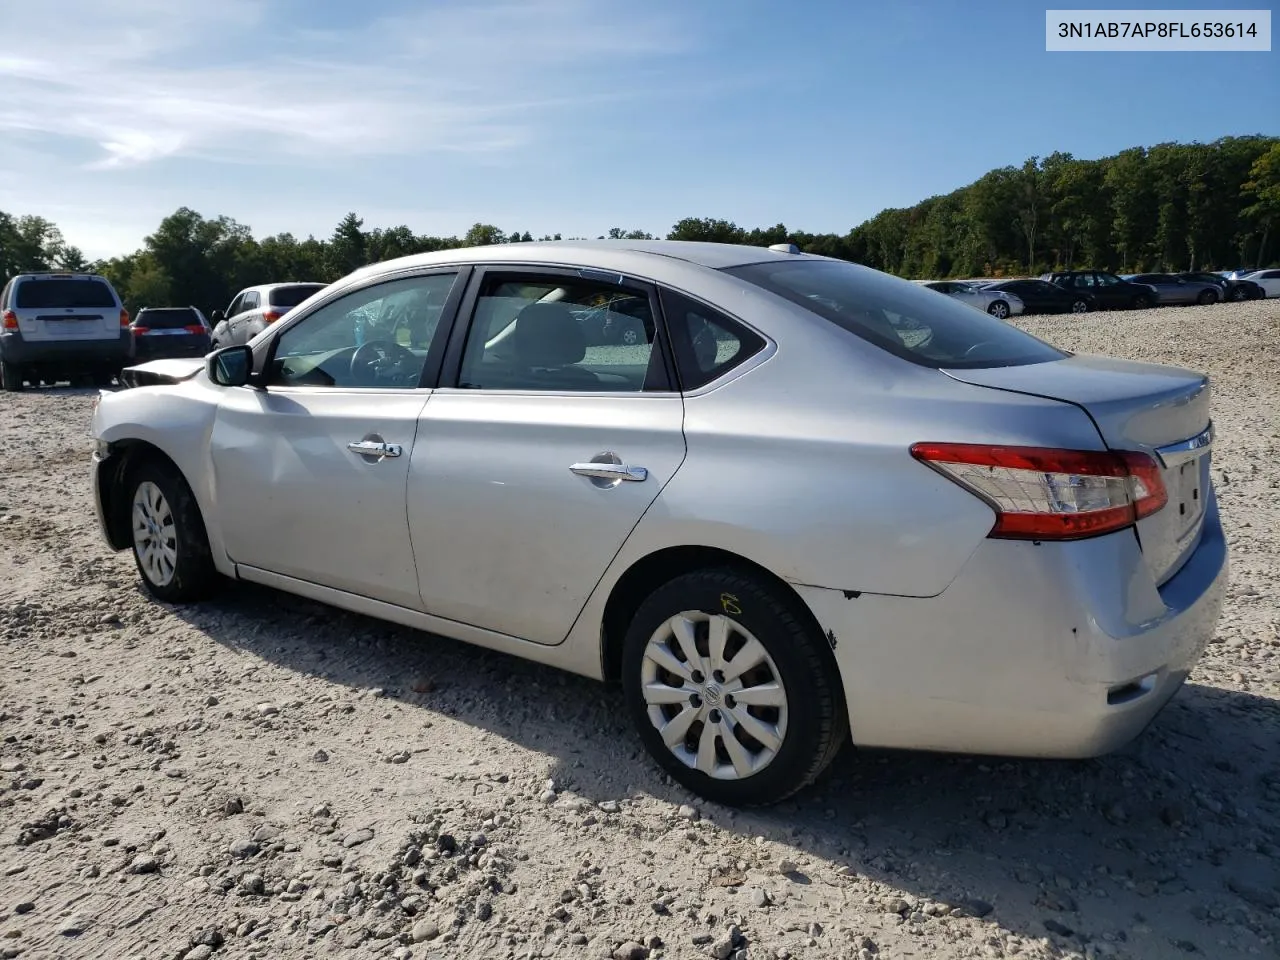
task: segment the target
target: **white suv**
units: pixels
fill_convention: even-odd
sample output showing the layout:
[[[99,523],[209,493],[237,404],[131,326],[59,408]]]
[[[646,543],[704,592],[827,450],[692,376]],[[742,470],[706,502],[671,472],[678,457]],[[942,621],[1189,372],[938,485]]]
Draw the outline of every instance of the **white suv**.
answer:
[[[297,281],[257,285],[244,289],[235,297],[225,313],[214,311],[212,317],[216,324],[212,336],[212,346],[216,348],[246,343],[268,326],[280,319],[291,310],[328,285],[322,283]]]
[[[97,385],[106,386],[131,359],[132,345],[129,316],[111,283],[100,275],[76,273],[28,273],[13,277],[0,293],[0,386],[9,391],[21,390],[25,381],[35,386],[41,381],[92,379]]]

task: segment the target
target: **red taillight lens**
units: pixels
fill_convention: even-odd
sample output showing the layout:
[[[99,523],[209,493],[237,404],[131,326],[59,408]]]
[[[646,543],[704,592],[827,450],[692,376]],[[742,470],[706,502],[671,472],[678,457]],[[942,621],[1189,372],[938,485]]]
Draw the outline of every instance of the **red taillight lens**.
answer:
[[[15,330],[19,328],[18,320],[16,314],[13,310],[5,310],[0,316],[4,329]]]
[[[277,311],[264,311],[262,315],[265,322],[269,324],[273,323],[280,319],[283,314]]]
[[[143,326],[136,326],[132,328],[132,333],[136,336],[145,334],[150,332],[150,328]]]
[[[184,327],[185,332],[189,334],[202,334],[206,332],[204,327],[198,324],[188,325]]]
[[[989,535],[994,538],[1067,540],[1095,536],[1123,528],[1161,509],[1168,499],[1156,460],[1138,452],[1096,452],[1034,447],[933,443],[917,443],[911,447],[911,454],[987,502],[997,512],[997,520]]]
[[[131,321],[130,316],[127,310],[122,308],[120,312],[120,327],[128,327]]]

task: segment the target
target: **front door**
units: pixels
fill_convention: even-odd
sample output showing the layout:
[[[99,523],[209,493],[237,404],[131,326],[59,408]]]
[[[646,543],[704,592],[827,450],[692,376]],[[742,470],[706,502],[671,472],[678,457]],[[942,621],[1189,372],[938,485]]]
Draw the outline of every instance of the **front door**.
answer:
[[[408,514],[424,609],[431,614],[544,644],[561,643],[611,560],[684,458],[683,402],[674,387],[653,291],[618,277],[595,279],[576,272],[490,270],[481,273],[455,328],[440,388],[425,407],[410,467]],[[583,329],[601,310],[639,321],[634,343],[597,343]]]
[[[444,349],[436,335],[445,299],[458,278],[456,272],[439,272],[380,282],[343,295],[284,327],[273,346],[265,391],[243,386],[226,391],[211,437],[217,513],[230,559],[237,563],[405,606],[420,607],[418,580],[405,513],[405,489],[420,416],[431,392],[419,386],[433,348]],[[379,327],[377,336],[358,342],[358,332],[389,312],[392,303],[399,322]],[[427,337],[412,337],[413,330],[427,329]]]

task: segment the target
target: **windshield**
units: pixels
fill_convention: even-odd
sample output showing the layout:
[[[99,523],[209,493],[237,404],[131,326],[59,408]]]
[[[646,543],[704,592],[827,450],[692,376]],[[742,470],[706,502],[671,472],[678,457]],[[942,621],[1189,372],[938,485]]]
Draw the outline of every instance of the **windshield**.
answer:
[[[971,368],[1031,364],[1061,359],[1068,355],[1029,334],[953,298],[938,296],[927,288],[853,263],[825,259],[759,263],[725,270],[729,273],[805,308],[853,334],[911,362],[931,367]]]
[[[289,308],[295,307],[318,291],[324,288],[324,284],[299,284],[276,288],[270,291],[269,300],[271,305]]]
[[[19,309],[39,308],[114,308],[116,303],[109,286],[103,280],[90,278],[62,278],[34,279],[20,281],[15,296],[15,307]]]

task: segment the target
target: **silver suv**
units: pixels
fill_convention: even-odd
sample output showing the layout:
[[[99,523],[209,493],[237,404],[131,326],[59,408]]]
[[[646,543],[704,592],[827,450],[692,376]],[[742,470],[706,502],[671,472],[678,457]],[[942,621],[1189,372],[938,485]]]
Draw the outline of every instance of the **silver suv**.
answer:
[[[77,273],[29,273],[12,277],[0,293],[0,384],[7,391],[22,390],[24,383],[89,380],[104,387],[131,360],[130,318],[112,284],[101,275]]]
[[[216,348],[246,343],[268,326],[281,318],[294,308],[328,285],[316,282],[286,282],[258,285],[244,289],[235,297],[225,313],[216,310],[210,315],[216,324],[212,336],[212,346]]]

